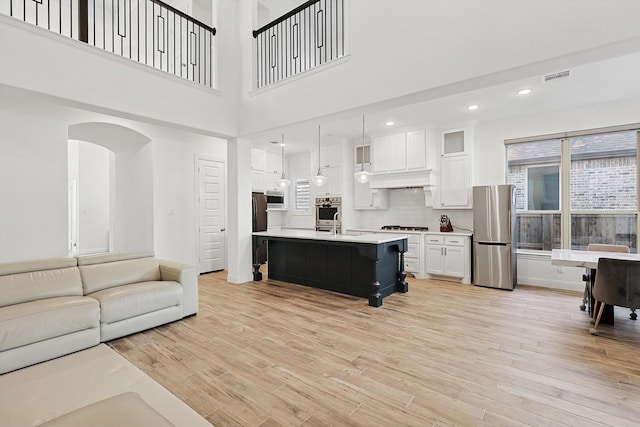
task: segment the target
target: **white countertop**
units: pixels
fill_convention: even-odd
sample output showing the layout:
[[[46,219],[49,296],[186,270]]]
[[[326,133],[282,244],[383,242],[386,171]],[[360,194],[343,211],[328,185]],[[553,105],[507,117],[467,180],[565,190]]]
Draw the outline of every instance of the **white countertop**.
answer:
[[[640,254],[592,251],[561,249],[552,249],[552,265],[589,268],[597,268],[598,260],[600,258],[610,258],[628,260],[640,261]]]
[[[427,231],[398,230],[387,230],[364,228],[351,228],[346,230],[347,233],[351,231],[352,232],[382,233],[392,233],[399,234],[397,233],[410,234],[416,234],[439,235],[462,236],[469,237],[474,234],[471,232],[462,232],[464,231],[456,232],[457,231],[451,232]]]
[[[260,232],[254,232],[252,236],[280,237],[294,239],[305,239],[326,241],[331,242],[331,241],[355,243],[378,244],[384,243],[400,239],[407,239],[409,235],[396,233],[383,235],[377,234],[367,234],[357,235],[339,234],[335,235],[329,232],[320,232],[312,230],[290,229],[283,229],[279,230],[271,230]]]

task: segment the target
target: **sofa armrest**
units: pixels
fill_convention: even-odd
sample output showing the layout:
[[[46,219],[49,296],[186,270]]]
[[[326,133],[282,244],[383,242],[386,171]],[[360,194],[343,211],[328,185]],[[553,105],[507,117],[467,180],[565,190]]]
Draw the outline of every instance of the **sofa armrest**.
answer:
[[[175,281],[181,284],[183,288],[183,317],[198,313],[198,276],[196,267],[171,261],[163,260],[158,260],[162,281]]]

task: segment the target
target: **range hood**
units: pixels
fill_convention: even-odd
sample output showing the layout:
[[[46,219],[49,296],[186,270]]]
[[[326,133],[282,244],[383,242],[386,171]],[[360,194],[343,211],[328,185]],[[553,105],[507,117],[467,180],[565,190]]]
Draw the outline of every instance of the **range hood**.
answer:
[[[420,169],[422,170],[410,171],[386,172],[378,173],[374,172],[371,177],[370,184],[370,188],[396,188],[419,187],[435,186],[436,181],[435,170],[430,170]]]
[[[375,189],[391,189],[412,188],[421,187],[425,193],[425,204],[428,208],[433,206],[433,193],[435,189],[436,181],[436,170],[428,170],[422,169],[414,171],[406,171],[375,173],[372,174],[370,182],[370,188]]]

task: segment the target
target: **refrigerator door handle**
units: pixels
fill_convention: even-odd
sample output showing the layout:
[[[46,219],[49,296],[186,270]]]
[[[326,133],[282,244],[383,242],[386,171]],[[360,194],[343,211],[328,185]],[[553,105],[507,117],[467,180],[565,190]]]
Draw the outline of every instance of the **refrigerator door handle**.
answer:
[[[256,230],[257,226],[257,212],[256,201],[254,200],[252,200],[252,229],[255,230]]]

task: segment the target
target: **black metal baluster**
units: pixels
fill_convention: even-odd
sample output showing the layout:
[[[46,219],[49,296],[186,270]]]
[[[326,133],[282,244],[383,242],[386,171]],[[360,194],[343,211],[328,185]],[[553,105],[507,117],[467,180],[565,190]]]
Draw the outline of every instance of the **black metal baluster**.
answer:
[[[129,30],[127,34],[129,35],[129,59],[132,59],[132,25],[131,0],[129,0]]]
[[[173,36],[174,34],[173,41],[174,52],[173,57],[173,74],[176,75],[176,57],[175,59],[176,53],[176,15],[174,11],[173,16]]]
[[[342,18],[341,22],[342,26],[342,39],[341,37],[342,43],[342,55],[344,55],[344,41],[345,37],[344,28],[344,20],[345,22],[344,15],[344,0],[340,0],[341,2],[342,14]]]
[[[266,56],[267,58],[266,51],[266,43],[265,41],[266,37],[265,33],[263,33],[259,36],[261,37],[262,53],[262,59],[261,63],[262,69],[262,82],[263,86],[267,84],[267,77]]]
[[[183,36],[183,29],[182,25],[183,19],[181,16],[180,23],[180,76],[183,77],[183,68],[182,64],[183,56],[183,42],[182,44]]]
[[[136,11],[137,9],[137,16],[136,25],[137,35],[136,39],[137,45],[137,62],[140,62],[140,1],[136,0],[137,4]]]
[[[155,26],[155,3],[152,2],[152,35],[153,39],[152,52],[152,62],[154,69],[155,67],[155,60],[157,46],[156,48],[157,39]]]
[[[323,41],[324,51],[324,61],[320,62],[323,63],[327,61],[327,24],[326,9],[327,11],[326,5],[326,1],[328,0],[324,0],[324,9],[322,9],[322,14],[324,26],[323,35],[322,33],[323,38],[322,43]]]
[[[111,13],[112,19],[111,33],[112,35],[112,52],[115,53],[115,35],[114,31],[115,25],[114,20],[115,16],[114,7],[114,1],[116,0],[111,0],[112,6],[112,15]]]
[[[47,29],[49,30],[51,29],[50,24],[50,17],[51,13],[50,6],[50,0],[47,0]]]
[[[145,32],[144,30],[145,38],[145,65],[149,65],[148,62],[148,30],[147,26],[148,16],[147,6],[148,4],[148,0],[144,0],[145,2],[145,11],[144,22],[144,26]]]
[[[279,74],[279,80],[282,80],[284,77],[285,67],[284,60],[282,52],[283,52],[283,44],[284,42],[282,34],[283,32],[282,23],[277,26],[278,39],[280,46],[281,47],[277,50],[277,54],[279,58],[278,64]]]
[[[335,38],[333,35],[333,0],[329,0],[329,11],[330,9],[329,18],[329,33],[331,36],[331,43],[329,46],[329,52],[331,52],[330,56],[332,60],[333,58],[333,44],[335,40]]]

